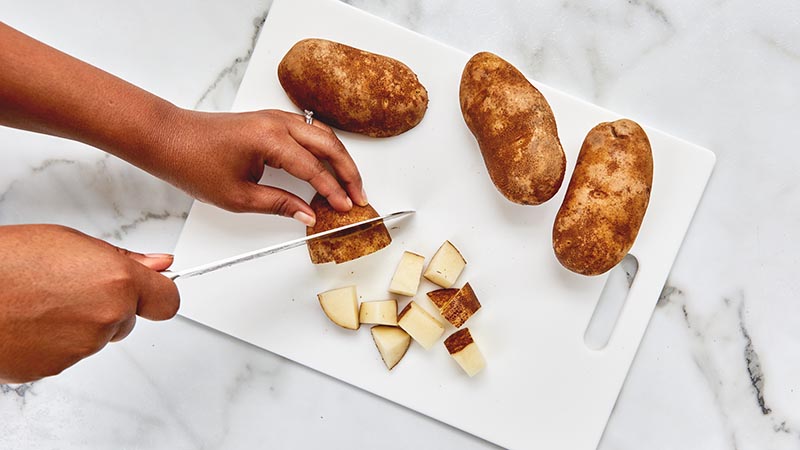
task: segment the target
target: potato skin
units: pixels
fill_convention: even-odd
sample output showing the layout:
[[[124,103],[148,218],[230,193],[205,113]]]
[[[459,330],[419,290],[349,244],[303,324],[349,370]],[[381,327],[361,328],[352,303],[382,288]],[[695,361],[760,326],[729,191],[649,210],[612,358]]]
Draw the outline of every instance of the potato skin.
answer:
[[[313,264],[321,264],[332,262],[339,264],[359,258],[375,252],[389,245],[392,240],[385,224],[382,221],[347,231],[342,234],[338,233],[324,238],[312,240],[307,243],[309,254]],[[316,222],[314,227],[307,227],[307,236],[380,216],[371,205],[362,206],[354,205],[350,211],[342,213],[337,211],[330,205],[325,197],[317,193],[312,199],[310,205],[316,216]]]
[[[558,135],[554,115],[544,96],[511,64],[494,54],[482,51],[470,59],[463,70],[459,92],[462,114],[467,125],[477,140],[487,169],[496,188],[511,202],[526,205],[538,205],[552,198],[560,188],[564,177],[566,160]]]
[[[321,39],[305,39],[296,43],[287,53],[278,66],[278,77],[282,86],[293,103],[302,109],[314,111],[314,118],[337,128],[374,137],[386,137],[398,135],[414,127],[422,120],[428,106],[428,94],[415,73],[403,63],[393,58],[368,52],[339,43]]]
[[[633,245],[648,207],[653,177],[653,159],[649,140],[643,129],[636,122],[626,119],[598,124],[588,133],[581,148],[565,197],[556,217],[553,229],[553,247],[556,256],[563,266],[576,273],[587,275],[599,275],[611,269],[623,259]]]

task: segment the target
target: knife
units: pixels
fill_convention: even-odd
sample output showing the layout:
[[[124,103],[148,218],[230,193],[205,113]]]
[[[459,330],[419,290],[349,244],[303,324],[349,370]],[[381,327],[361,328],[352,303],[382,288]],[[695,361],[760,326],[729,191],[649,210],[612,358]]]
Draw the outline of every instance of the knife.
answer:
[[[282,243],[198,266],[176,272],[166,271],[160,273],[172,280],[179,278],[187,278],[201,275],[273,254],[277,253],[303,245],[310,241],[353,230],[382,221],[384,222],[408,216],[416,212],[412,210],[407,210],[365,220]]]

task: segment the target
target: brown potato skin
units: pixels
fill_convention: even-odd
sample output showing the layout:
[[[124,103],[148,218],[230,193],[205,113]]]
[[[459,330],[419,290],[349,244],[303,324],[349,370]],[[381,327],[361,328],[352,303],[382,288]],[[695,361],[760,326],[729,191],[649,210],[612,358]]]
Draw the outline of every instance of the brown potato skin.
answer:
[[[468,127],[477,140],[490,177],[497,189],[511,202],[526,205],[538,205],[552,198],[558,191],[563,181],[566,165],[566,160],[558,135],[554,115],[544,96],[511,64],[494,54],[482,51],[470,59],[463,70],[459,92],[462,114]]]
[[[474,341],[468,328],[464,328],[455,332],[447,338],[445,339],[444,344],[450,354],[458,353],[469,345],[475,342]]]
[[[428,94],[415,73],[403,63],[393,58],[365,51],[339,43],[322,39],[305,39],[296,43],[287,53],[278,66],[278,77],[282,86],[293,103],[302,109],[314,111],[314,118],[339,129],[375,137],[386,137],[398,135],[414,127],[422,120],[428,106]]]
[[[359,227],[354,230],[349,230],[343,234],[338,233],[324,238],[312,240],[307,243],[309,254],[313,264],[321,264],[332,262],[338,264],[356,259],[375,252],[389,245],[392,240],[387,228],[381,220],[379,222]],[[309,204],[316,214],[316,222],[314,227],[307,227],[307,236],[354,223],[380,216],[371,205],[362,206],[354,205],[350,211],[342,213],[335,210],[324,197],[317,193]]]
[[[650,142],[644,130],[636,123],[627,119],[598,124],[588,133],[581,148],[565,197],[556,217],[553,229],[553,246],[555,254],[562,265],[573,272],[585,275],[599,275],[611,269],[622,260],[634,244],[648,206],[653,179],[653,162]]]

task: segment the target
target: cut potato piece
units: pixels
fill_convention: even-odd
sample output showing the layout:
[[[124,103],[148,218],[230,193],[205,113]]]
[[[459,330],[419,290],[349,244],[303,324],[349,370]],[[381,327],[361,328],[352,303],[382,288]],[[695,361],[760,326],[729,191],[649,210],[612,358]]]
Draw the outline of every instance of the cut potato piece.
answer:
[[[474,341],[468,328],[457,331],[444,340],[444,344],[450,354],[467,374],[471,377],[478,373],[486,366],[485,360],[480,350]]]
[[[348,286],[331,290],[318,294],[318,298],[323,311],[332,322],[344,328],[356,330],[360,327],[359,319],[357,295],[355,286]]]
[[[372,337],[386,367],[390,370],[404,357],[410,345],[411,337],[403,330],[397,327],[391,326],[378,325],[371,328]]]
[[[319,264],[330,262],[341,263],[353,260],[375,252],[391,244],[391,237],[386,227],[381,221],[342,234],[314,240],[308,242],[308,248],[312,263]],[[322,195],[316,193],[310,204],[316,215],[316,223],[314,227],[307,227],[307,235],[310,235],[380,216],[370,205],[362,207],[355,204],[350,211],[344,213],[336,211]]]
[[[482,307],[474,291],[468,282],[439,310],[443,317],[454,326],[457,328],[461,327],[471,316]]]
[[[361,302],[359,310],[359,321],[363,324],[372,324],[397,326],[397,301],[393,299],[391,300],[375,301]]]
[[[406,296],[414,296],[417,292],[424,263],[424,257],[414,253],[405,251],[390,283],[389,292]]]
[[[434,255],[424,273],[423,276],[432,282],[444,288],[450,288],[455,282],[465,267],[466,261],[456,247],[449,241],[445,241]]]
[[[441,311],[445,304],[452,299],[455,294],[459,291],[459,289],[453,288],[445,288],[432,291],[427,293],[427,295],[434,305]]]
[[[428,349],[435,344],[444,331],[444,325],[426,311],[412,300],[403,310],[398,317],[398,325],[404,330],[417,342],[424,348]]]
[[[458,329],[482,306],[470,284],[466,283],[461,289],[452,288],[435,290],[427,293],[427,295],[438,309],[444,318]]]

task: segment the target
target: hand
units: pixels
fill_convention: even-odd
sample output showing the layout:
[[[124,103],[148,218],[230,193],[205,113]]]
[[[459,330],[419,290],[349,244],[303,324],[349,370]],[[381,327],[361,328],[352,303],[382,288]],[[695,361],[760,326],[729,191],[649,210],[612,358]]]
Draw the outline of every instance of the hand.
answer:
[[[160,129],[168,138],[154,140],[154,147],[142,152],[126,155],[126,159],[181,188],[198,199],[235,212],[257,212],[292,217],[309,226],[314,225],[314,212],[304,200],[280,188],[258,184],[265,169],[265,165],[284,170],[290,174],[309,183],[339,211],[348,211],[355,203],[362,206],[367,204],[361,177],[354,162],[340,141],[329,127],[317,121],[307,125],[304,116],[277,110],[271,110],[243,113],[207,113],[177,109],[173,116]],[[341,181],[325,167],[322,161],[327,161]]]
[[[164,179],[202,200],[232,211],[272,213],[295,218],[307,225],[314,224],[314,213],[305,201],[279,188],[257,185],[266,165],[286,170],[290,174],[308,182],[339,211],[349,210],[353,204],[366,205],[361,178],[353,160],[330,128],[317,121],[309,126],[302,115],[272,110],[244,113],[207,113],[183,110],[160,98],[107,73],[58,51],[0,23],[0,67],[13,67],[15,70],[0,70],[0,124],[77,140],[107,151]],[[336,176],[325,168],[321,160],[329,162]]]
[[[179,296],[175,283],[155,271],[164,270],[172,264],[172,257],[168,255],[146,256],[121,249],[68,228],[50,225],[0,226],[0,287],[0,382],[26,382],[57,374],[84,358],[97,352],[109,342],[121,340],[132,331],[137,315],[153,320],[164,320],[175,316],[179,306]]]

